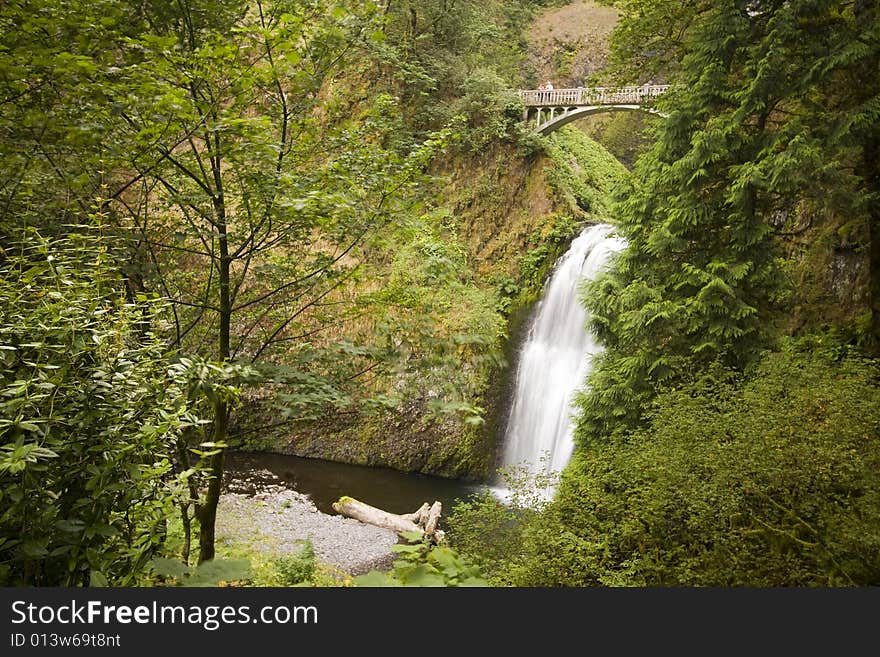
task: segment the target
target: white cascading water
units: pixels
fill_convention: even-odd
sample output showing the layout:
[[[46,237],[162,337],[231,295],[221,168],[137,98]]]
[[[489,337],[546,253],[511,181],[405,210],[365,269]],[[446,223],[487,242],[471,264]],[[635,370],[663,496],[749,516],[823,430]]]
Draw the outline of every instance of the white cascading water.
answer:
[[[573,451],[573,396],[583,385],[590,370],[593,357],[601,351],[601,346],[587,328],[588,315],[580,299],[579,290],[583,280],[591,280],[604,269],[612,254],[621,250],[626,243],[621,238],[613,236],[613,227],[605,223],[587,228],[573,241],[569,250],[556,264],[552,274],[545,286],[543,297],[536,306],[526,339],[520,351],[515,382],[515,391],[506,426],[502,468],[524,468],[533,474],[559,473],[567,464]],[[508,496],[508,490],[502,488],[494,490],[502,499]],[[552,495],[552,487],[543,492],[545,496]]]

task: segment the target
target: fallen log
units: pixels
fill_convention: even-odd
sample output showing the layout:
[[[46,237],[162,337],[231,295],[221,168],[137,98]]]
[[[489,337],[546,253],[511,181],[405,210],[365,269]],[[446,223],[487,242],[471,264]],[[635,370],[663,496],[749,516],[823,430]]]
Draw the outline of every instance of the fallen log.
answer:
[[[376,526],[392,530],[400,534],[407,532],[415,532],[429,538],[435,543],[441,543],[444,539],[444,532],[437,528],[441,517],[442,505],[439,501],[435,501],[432,506],[425,503],[415,512],[407,514],[394,514],[372,506],[350,497],[344,496],[332,504],[333,509],[342,515]]]

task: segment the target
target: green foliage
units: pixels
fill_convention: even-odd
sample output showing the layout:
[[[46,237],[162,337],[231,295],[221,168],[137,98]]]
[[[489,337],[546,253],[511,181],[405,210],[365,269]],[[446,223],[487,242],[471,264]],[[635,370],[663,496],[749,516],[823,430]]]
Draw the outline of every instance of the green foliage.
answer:
[[[374,571],[354,578],[354,585],[364,587],[483,587],[488,585],[478,567],[472,565],[449,546],[435,546],[425,539],[418,533],[412,532],[405,536],[407,543],[393,546],[392,550],[400,555],[390,572]]]
[[[61,235],[68,231],[70,222],[85,221],[95,199],[105,194],[109,164],[128,148],[127,128],[120,119],[119,106],[111,105],[110,80],[119,76],[124,40],[137,34],[142,24],[137,7],[130,3],[111,0],[56,2],[52,0],[26,0],[0,5],[0,141],[0,168],[5,172],[0,182],[0,240],[6,240],[14,229],[29,225],[39,227],[44,235]]]
[[[546,244],[541,244],[523,254],[519,260],[521,276],[521,280],[524,282],[525,286],[533,288],[537,291],[546,279],[547,270],[552,264],[550,261],[551,248]]]
[[[491,490],[484,490],[468,499],[456,503],[448,519],[450,544],[463,556],[479,567],[493,585],[510,585],[514,582],[513,573],[526,557],[524,540],[528,530],[539,520],[550,499],[549,491],[557,484],[557,477],[543,473],[533,474],[525,467],[501,469],[499,473],[505,492],[503,500]]]
[[[548,182],[567,200],[574,216],[585,216],[597,221],[607,221],[610,217],[609,201],[622,182],[626,179],[626,170],[617,159],[603,147],[589,138],[581,131],[572,127],[566,127],[550,135],[546,142],[545,150],[555,165],[548,174]]]
[[[304,540],[301,549],[297,552],[276,557],[273,561],[273,566],[280,586],[309,585],[315,577],[317,563],[313,546],[311,540]]]
[[[468,263],[466,251],[457,236],[454,219],[446,213],[438,212],[425,215],[405,229],[396,231],[397,248],[389,267],[378,275],[383,277],[382,289],[371,298],[378,304],[374,336],[381,343],[391,345],[402,358],[393,371],[398,389],[421,391],[430,390],[431,402],[427,410],[440,415],[447,413],[458,414],[476,424],[481,423],[483,410],[476,404],[490,374],[502,362],[501,347],[506,334],[503,319],[498,310],[499,302],[492,289],[486,289],[478,284]]]
[[[462,96],[454,105],[452,110],[468,118],[463,141],[474,152],[499,141],[526,136],[522,120],[523,106],[519,97],[511,87],[509,82],[503,79],[491,69],[479,69],[470,73],[463,81],[460,92]]]
[[[190,480],[190,499],[199,517],[201,561],[213,557],[213,527],[232,412],[244,386],[259,386],[286,407],[281,419],[304,418],[352,404],[349,382],[373,368],[390,350],[362,348],[330,328],[359,317],[366,306],[359,270],[382,240],[382,231],[408,211],[410,190],[433,155],[445,146],[449,131],[423,135],[403,148],[385,149],[384,137],[395,116],[386,96],[354,109],[333,82],[352,54],[381,39],[382,12],[376,3],[275,0],[257,2],[198,0],[174,6],[148,2],[129,10],[124,2],[106,0],[107,15],[131,19],[129,27],[111,20],[102,31],[91,25],[95,12],[84,3],[71,2],[61,25],[69,39],[44,38],[59,28],[40,18],[13,41],[1,64],[20,78],[38,80],[47,61],[77,69],[81,86],[67,94],[63,77],[46,81],[63,89],[47,97],[49,111],[37,111],[22,129],[12,121],[20,116],[4,108],[4,142],[14,154],[8,204],[22,224],[35,219],[27,208],[35,198],[18,195],[55,175],[51,193],[68,201],[61,207],[40,199],[47,209],[81,214],[97,198],[99,214],[130,247],[120,264],[133,294],[149,291],[170,299],[168,337],[205,385],[188,386],[188,400],[212,420],[203,433],[189,432],[177,447],[184,471],[190,472],[187,447],[210,466],[202,497]],[[26,105],[39,100],[41,83],[9,91]],[[253,366],[284,361],[287,371],[268,380]],[[10,23],[22,18],[26,8],[19,5],[1,14]],[[47,167],[30,167],[21,153],[29,153]],[[79,40],[102,47],[79,53]],[[41,48],[33,60],[26,54],[25,44]],[[80,131],[98,134],[83,145]],[[68,153],[75,161],[68,175],[64,167]],[[62,118],[72,124],[59,131],[54,122]],[[209,444],[209,453],[194,443]]]
[[[138,586],[220,586],[265,587],[309,586],[334,587],[347,584],[350,578],[335,567],[318,562],[310,539],[296,541],[298,548],[295,552],[287,552],[288,546],[279,544],[277,537],[266,535],[243,537],[244,541],[226,539],[217,542],[216,558],[197,565],[192,563],[186,564],[181,557],[184,535],[180,517],[169,518],[167,538],[161,552],[162,556],[151,560],[146,574],[138,582]]]
[[[652,145],[652,139],[649,133],[649,126],[661,118],[643,112],[613,112],[594,115],[582,120],[579,126],[592,138],[601,144],[619,160],[628,170],[632,170],[638,157],[645,153]]]
[[[615,211],[628,248],[617,260],[615,269],[597,280],[587,292],[595,329],[608,349],[590,380],[591,393],[583,398],[579,436],[582,443],[634,428],[657,388],[678,383],[718,362],[737,368],[746,367],[780,330],[786,293],[773,231],[778,217],[803,197],[868,222],[865,208],[877,194],[870,146],[879,136],[875,116],[880,85],[878,50],[863,44],[878,44],[876,10],[826,0],[771,3],[751,13],[743,3],[687,3],[634,1],[622,3],[627,13],[621,32],[650,46],[672,30],[681,36],[665,50],[677,60],[672,90],[659,101],[669,117],[656,125],[656,144],[637,164],[633,184]],[[633,63],[643,50],[635,49]]]
[[[132,584],[164,540],[165,522],[180,488],[172,474],[166,447],[181,431],[197,422],[167,374],[162,348],[153,331],[157,306],[144,300],[128,304],[112,269],[106,241],[86,236],[49,241],[30,231],[26,240],[7,250],[0,266],[0,509],[0,580],[6,584],[72,586],[91,583]]]
[[[687,26],[703,13],[711,10],[712,3],[679,2],[659,0],[598,0],[599,4],[614,6],[623,16],[612,34],[611,51],[611,67],[604,73],[612,79],[639,82],[658,79],[675,72],[679,69],[687,37]],[[730,6],[734,3],[725,3]]]
[[[206,561],[196,566],[189,566],[178,560],[163,558],[156,558],[149,561],[150,572],[162,580],[162,586],[210,587],[227,585],[248,580],[251,575],[251,562],[246,559],[228,559],[218,558]]]
[[[471,149],[477,149],[495,139],[520,138],[518,119],[521,109],[518,98],[509,90],[517,88],[525,49],[523,31],[534,13],[536,3],[522,0],[512,2],[459,0],[453,3],[446,0],[406,0],[389,4],[386,15],[385,39],[371,45],[381,81],[388,85],[388,91],[399,98],[407,118],[405,126],[414,136],[448,124],[452,118],[463,114],[466,119],[461,143]]]
[[[744,376],[722,368],[714,370],[692,385],[663,392],[651,407],[648,426],[620,442],[582,449],[576,456],[551,507],[527,530],[527,557],[513,579],[520,585],[692,586],[826,586],[877,585],[880,581],[880,388],[877,362],[848,355],[835,359],[811,351],[816,342],[788,344],[786,351],[767,354]]]
[[[482,569],[489,581],[497,585],[509,584],[505,575],[511,564],[521,561],[523,557],[523,546],[524,520],[518,510],[506,504],[490,491],[482,491],[467,500],[456,503],[448,519],[450,544],[457,550]]]
[[[189,477],[207,521],[216,498],[223,448],[237,431],[249,437],[259,432],[234,410],[244,397],[272,413],[269,424],[316,421],[334,414],[383,414],[409,394],[438,415],[456,415],[469,431],[483,421],[479,393],[490,369],[498,364],[503,325],[495,313],[498,299],[475,283],[458,240],[430,224],[406,234],[409,223],[420,224],[424,168],[450,141],[461,110],[486,140],[511,126],[518,110],[500,69],[515,71],[517,40],[510,38],[527,19],[526,4],[486,3],[375,3],[284,0],[194,0],[183,4],[145,3],[29,0],[0,6],[0,146],[0,230],[21,224],[62,232],[97,203],[101,221],[129,246],[118,262],[130,292],[169,298],[165,336],[183,357],[176,366],[188,398],[210,422],[185,433],[181,445],[194,448],[214,473]],[[403,302],[376,293],[376,281],[405,275],[403,263],[415,266],[421,299],[406,292]],[[415,129],[413,107],[443,108]],[[235,369],[251,367],[259,374],[243,376]]]

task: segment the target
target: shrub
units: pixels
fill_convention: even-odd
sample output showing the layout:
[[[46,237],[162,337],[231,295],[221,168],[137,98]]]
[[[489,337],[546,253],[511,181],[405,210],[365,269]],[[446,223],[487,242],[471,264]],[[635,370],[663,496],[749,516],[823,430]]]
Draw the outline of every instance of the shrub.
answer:
[[[316,569],[316,561],[314,549],[311,541],[305,539],[299,552],[281,556],[275,559],[273,563],[279,586],[292,586],[310,583],[314,577]]]
[[[577,454],[552,505],[526,529],[527,557],[513,578],[524,585],[831,586],[880,584],[880,389],[876,362],[849,356],[838,359],[789,346],[782,352],[767,354],[746,378],[720,369],[685,388],[664,392],[654,403],[648,427],[612,444],[592,443]]]
[[[168,460],[164,455],[164,441],[183,424],[174,386],[168,386],[161,345],[150,331],[153,308],[145,302],[126,304],[119,280],[105,259],[103,243],[87,238],[71,238],[51,242],[32,235],[0,264],[0,510],[0,585],[37,585],[132,584],[164,540],[166,517],[174,511]]]
[[[395,561],[391,572],[375,571],[354,578],[355,586],[368,587],[483,587],[488,585],[480,569],[461,556],[451,547],[442,545],[438,546],[431,544],[417,532],[408,532],[403,534],[408,543],[393,546],[392,550],[400,554],[400,558]]]
[[[511,571],[525,559],[524,538],[527,528],[536,521],[548,501],[545,492],[557,482],[555,477],[542,474],[534,475],[525,467],[501,469],[500,474],[506,488],[505,500],[487,489],[466,500],[457,502],[448,518],[450,544],[464,556],[480,568],[494,585],[508,585],[512,583]]]

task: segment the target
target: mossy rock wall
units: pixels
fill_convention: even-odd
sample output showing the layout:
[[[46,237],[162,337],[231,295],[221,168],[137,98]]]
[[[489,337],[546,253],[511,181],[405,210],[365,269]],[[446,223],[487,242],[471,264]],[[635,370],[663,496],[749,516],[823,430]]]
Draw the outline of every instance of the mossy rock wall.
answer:
[[[508,338],[498,348],[500,360],[509,364],[492,369],[480,394],[468,402],[485,409],[483,425],[468,424],[457,415],[437,416],[427,412],[433,395],[429,389],[408,389],[407,401],[397,409],[361,414],[337,414],[331,411],[321,420],[284,428],[283,432],[253,432],[241,443],[243,447],[359,464],[387,466],[402,470],[469,479],[487,479],[493,474],[506,404],[511,368],[531,306],[537,298],[554,263],[585,225],[609,220],[608,209],[611,187],[626,170],[604,149],[573,128],[544,142],[540,147],[502,143],[478,153],[458,153],[436,163],[432,172],[438,182],[437,204],[451,214],[453,227],[468,253],[468,263],[478,285],[496,290],[497,311],[506,321]],[[252,424],[261,421],[269,425],[272,413],[264,403],[254,402],[238,414]]]

